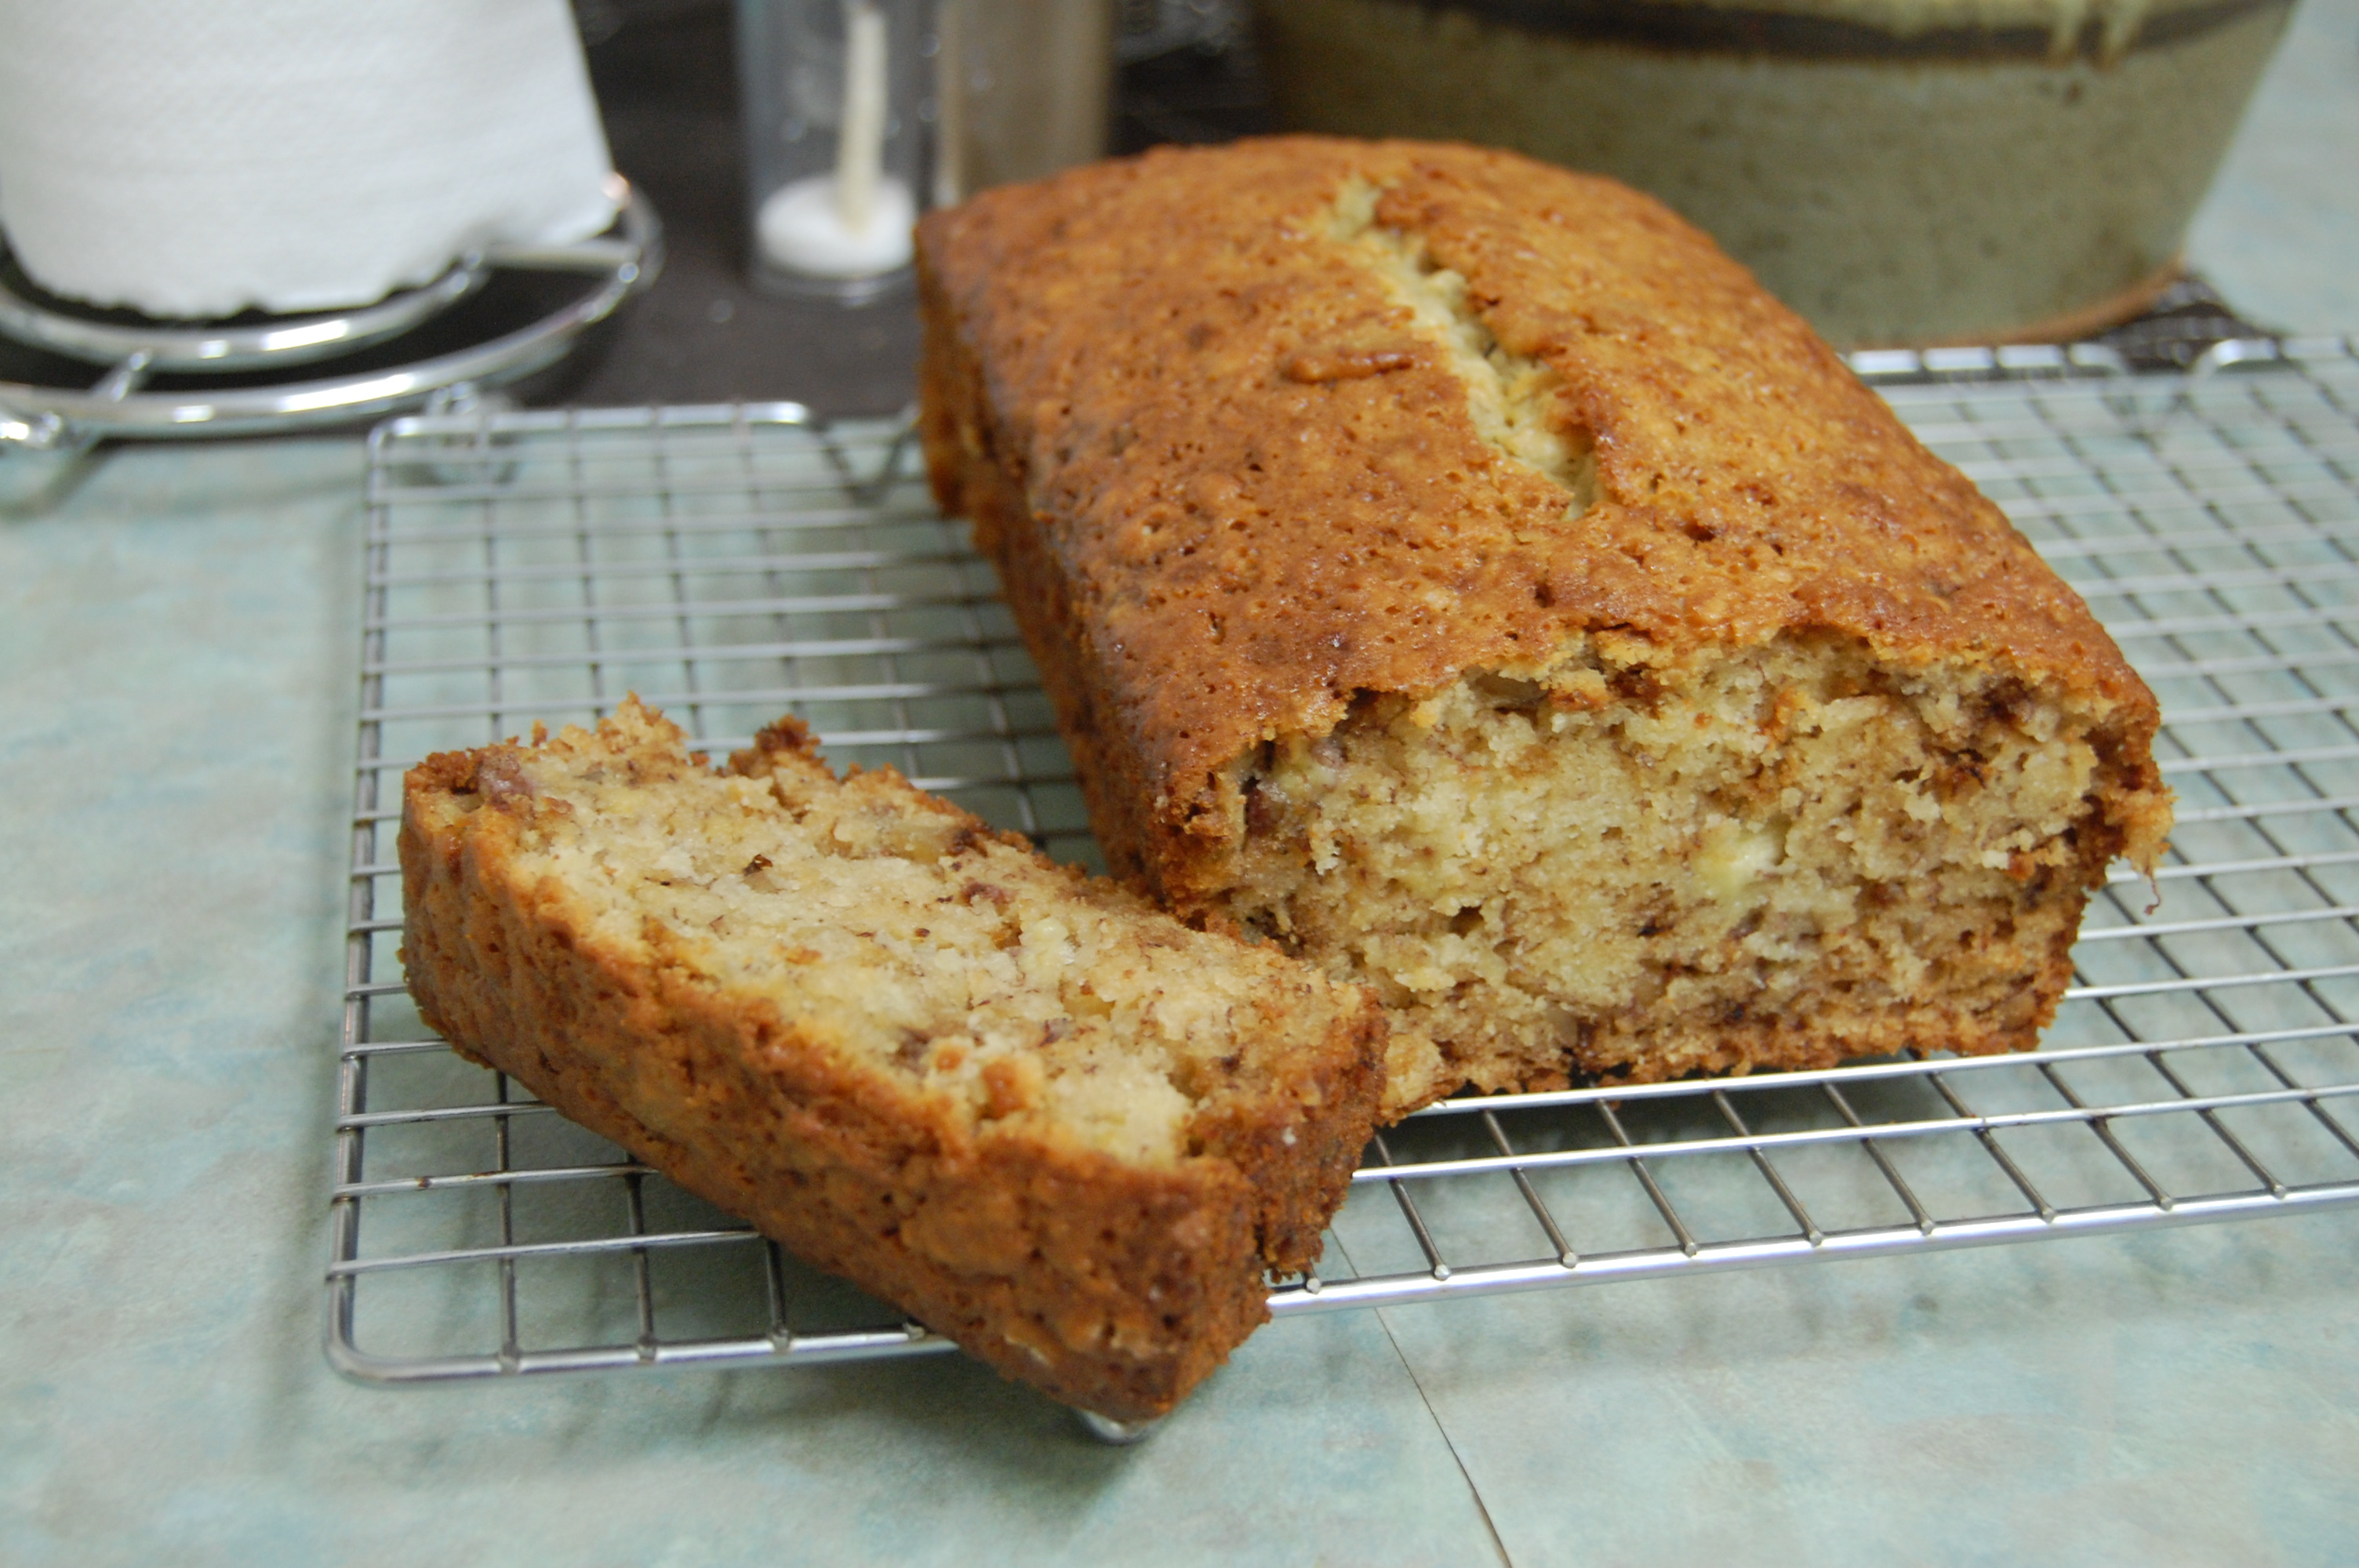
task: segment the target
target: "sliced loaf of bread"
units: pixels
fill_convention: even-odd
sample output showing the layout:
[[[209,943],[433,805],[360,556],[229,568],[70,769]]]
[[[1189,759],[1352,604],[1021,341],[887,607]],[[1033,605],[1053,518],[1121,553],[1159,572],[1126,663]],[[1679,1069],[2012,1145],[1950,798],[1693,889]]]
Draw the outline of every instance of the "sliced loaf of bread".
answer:
[[[1155,151],[988,192],[919,226],[923,427],[935,492],[992,558],[1060,719],[1108,864],[1189,923],[1249,930],[1378,994],[1392,1014],[1388,1115],[1450,1093],[1803,1066],[1890,1052],[2027,1050],[2058,1007],[2083,906],[2117,857],[2151,868],[2171,821],[2153,697],[2082,602],[1967,478],[1935,457],[1806,325],[1667,208],[1612,182],[1472,146],[1294,137]]]
[[[408,775],[402,836],[408,980],[426,1019],[467,1056],[510,1074],[555,1107],[821,1267],[842,1273],[1011,1376],[1090,1411],[1130,1420],[1165,1412],[1266,1317],[1265,1272],[1307,1267],[1370,1130],[1382,1078],[1383,1015],[1368,995],[1266,947],[1189,930],[1110,882],[1084,878],[886,770],[835,778],[799,724],[784,719],[716,773],[673,724],[633,700],[596,729],[431,757]]]

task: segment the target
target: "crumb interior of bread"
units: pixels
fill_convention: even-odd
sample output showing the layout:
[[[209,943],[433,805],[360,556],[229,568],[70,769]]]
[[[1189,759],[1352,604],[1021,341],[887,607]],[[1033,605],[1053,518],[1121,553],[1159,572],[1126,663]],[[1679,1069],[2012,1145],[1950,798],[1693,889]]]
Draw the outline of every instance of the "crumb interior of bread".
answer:
[[[735,999],[769,999],[805,1035],[957,1108],[980,1130],[1027,1129],[1143,1164],[1167,1163],[1189,1153],[1189,1119],[1216,1085],[1250,1081],[1290,1036],[1262,1014],[1282,959],[1185,929],[1109,884],[1091,882],[987,835],[886,772],[835,780],[822,765],[794,754],[773,760],[774,776],[720,775],[690,760],[679,746],[570,730],[494,775],[538,797],[519,847],[523,878],[552,877],[588,912],[590,938],[610,952],[670,964]],[[1319,1024],[1317,997],[1289,999]]]
[[[1566,489],[1570,508],[1577,514],[1594,503],[1598,489],[1590,441],[1563,419],[1556,406],[1560,379],[1551,366],[1504,348],[1470,302],[1465,277],[1435,263],[1422,236],[1377,224],[1378,188],[1356,177],[1345,184],[1332,209],[1329,232],[1381,281],[1409,314],[1416,331],[1440,347],[1468,392],[1469,406],[1477,433],[1491,447]]]
[[[1372,697],[1330,736],[1266,746],[1245,779],[1247,838],[1235,914],[1336,973],[1375,984],[1394,1012],[1391,1101],[1397,1108],[1468,1079],[1495,1088],[1584,1069],[1647,1078],[1748,1065],[1729,1054],[1728,1025],[1797,1020],[1848,1054],[1912,1044],[1967,1044],[1976,1018],[2006,1019],[2078,911],[2085,867],[2072,839],[2102,767],[2089,728],[2006,679],[1895,674],[1842,642],[1793,638],[1675,670],[1649,665],[1647,644],[1608,635],[1584,641],[1545,669],[1472,675],[1422,701]]]

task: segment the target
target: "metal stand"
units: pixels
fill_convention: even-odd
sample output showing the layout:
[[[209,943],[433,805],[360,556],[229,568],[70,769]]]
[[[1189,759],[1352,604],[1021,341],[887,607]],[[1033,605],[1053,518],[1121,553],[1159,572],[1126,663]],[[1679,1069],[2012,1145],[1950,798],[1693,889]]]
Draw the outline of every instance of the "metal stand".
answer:
[[[2092,898],[2070,989],[2038,1054],[1883,1059],[1816,1071],[1446,1100],[1393,1127],[1355,1175],[1317,1275],[1272,1281],[1273,1317],[2359,1207],[2359,341],[2219,343],[2193,373],[2136,374],[2095,347],[1929,350],[1863,365],[1922,440],[1969,473],[2089,601],[2164,703],[2159,764],[2181,802],[2159,888],[2125,866]],[[402,774],[420,755],[597,716],[634,688],[722,755],[788,708],[812,725],[835,762],[887,765],[1073,862],[1093,853],[1083,804],[1018,638],[963,524],[940,517],[903,421],[821,420],[791,403],[408,416],[379,427],[364,483],[351,839],[325,1320],[331,1364],[368,1383],[806,1365],[951,1352],[884,1303],[866,1308],[748,1228],[681,1204],[622,1200],[663,1180],[448,1051],[403,998],[397,834]],[[507,1191],[538,1194],[530,1233],[484,1221]],[[1139,1429],[1082,1416],[1080,1430],[1114,1441]],[[712,1283],[685,1293],[661,1288],[674,1268]],[[1495,1336],[1505,1321],[1473,1316],[1456,1332]]]
[[[104,438],[163,438],[280,433],[353,422],[442,400],[468,404],[480,390],[521,379],[562,359],[583,332],[653,282],[662,265],[661,224],[650,204],[617,175],[612,186],[621,215],[608,234],[565,245],[497,247],[465,256],[435,282],[359,309],[333,315],[268,319],[253,325],[118,324],[71,314],[27,299],[0,280],[0,334],[49,352],[110,368],[87,390],[0,382],[0,455],[14,449],[71,453]],[[584,274],[583,294],[528,326],[460,351],[402,366],[367,370],[337,378],[213,389],[143,392],[140,387],[158,373],[225,373],[285,369],[344,355],[413,330],[478,291],[501,269]]]

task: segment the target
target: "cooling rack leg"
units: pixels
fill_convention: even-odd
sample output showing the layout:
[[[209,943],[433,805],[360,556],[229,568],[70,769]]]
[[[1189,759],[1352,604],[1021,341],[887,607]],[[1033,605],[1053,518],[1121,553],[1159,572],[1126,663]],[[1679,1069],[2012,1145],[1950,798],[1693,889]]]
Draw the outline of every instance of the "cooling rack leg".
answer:
[[[1131,1422],[1121,1421],[1087,1411],[1076,1410],[1075,1413],[1084,1430],[1102,1444],[1119,1446],[1141,1443],[1158,1427],[1164,1418],[1157,1417]]]

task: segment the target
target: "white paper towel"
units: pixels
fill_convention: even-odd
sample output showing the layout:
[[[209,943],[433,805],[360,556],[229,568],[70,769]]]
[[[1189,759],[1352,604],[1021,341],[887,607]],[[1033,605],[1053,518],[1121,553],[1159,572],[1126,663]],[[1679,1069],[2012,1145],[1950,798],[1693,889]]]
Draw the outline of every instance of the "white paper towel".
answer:
[[[608,157],[567,0],[0,0],[0,225],[31,278],[59,295],[170,318],[216,318],[249,308],[292,313],[356,305],[430,279],[465,252],[494,242],[563,243],[598,232],[612,220]]]

